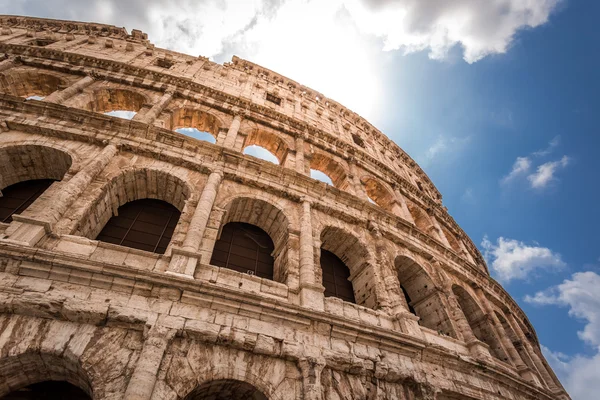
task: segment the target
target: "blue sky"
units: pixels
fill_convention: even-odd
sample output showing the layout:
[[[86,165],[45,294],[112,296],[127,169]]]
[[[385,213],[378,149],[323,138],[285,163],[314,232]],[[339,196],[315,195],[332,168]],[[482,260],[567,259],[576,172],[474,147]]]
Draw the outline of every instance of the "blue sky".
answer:
[[[97,21],[144,30],[157,45],[192,54],[201,54],[223,63],[234,54],[266,66],[329,96],[363,115],[416,159],[440,190],[450,213],[487,256],[490,269],[526,312],[535,327],[549,360],[574,400],[596,399],[600,389],[600,212],[596,202],[600,198],[598,117],[600,85],[600,31],[597,27],[600,2],[569,0],[510,0],[471,1],[337,0],[322,2],[305,0],[203,1],[170,2],[159,0],[118,2],[111,0],[85,2],[23,0],[0,5],[0,12]]]

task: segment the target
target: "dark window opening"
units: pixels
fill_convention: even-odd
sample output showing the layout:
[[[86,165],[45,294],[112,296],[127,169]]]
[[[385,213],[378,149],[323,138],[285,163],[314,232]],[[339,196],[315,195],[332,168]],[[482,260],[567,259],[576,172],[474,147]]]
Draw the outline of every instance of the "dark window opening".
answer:
[[[404,287],[402,285],[400,286],[405,298],[407,304],[410,312],[415,315],[417,315],[415,310],[413,306],[411,305],[411,301],[410,297]]]
[[[118,208],[118,215],[111,217],[98,236],[97,240],[160,254],[164,254],[172,236],[180,216],[179,210],[169,203],[160,200],[150,199],[142,199],[127,203]]]
[[[279,106],[281,105],[281,103],[282,99],[270,93],[267,93],[266,98],[266,100],[271,102]]]
[[[35,46],[44,47],[54,43],[58,41],[57,40],[49,39],[36,39],[32,41],[31,40],[30,44]]]
[[[13,214],[19,214],[32,204],[55,180],[44,179],[42,180],[32,180],[20,182],[7,187],[2,190],[2,197],[0,197],[0,222],[11,223]]]
[[[230,269],[240,272],[258,276],[262,278],[273,279],[274,260],[272,254],[274,250],[274,245],[272,240],[266,232],[259,228],[251,224],[236,222],[230,222],[223,227],[220,238],[215,245],[210,263],[213,265]]]
[[[356,134],[352,134],[353,141],[358,145],[362,147],[363,145],[364,147],[364,141]]]
[[[424,190],[422,185],[421,182],[417,181],[417,185],[420,191],[423,191]]]
[[[35,383],[21,389],[16,390],[1,398],[4,400],[61,400],[65,399],[74,400],[89,400],[90,396],[83,390],[69,383],[62,381],[47,381],[45,382]]]
[[[158,58],[156,61],[156,65],[162,68],[168,69],[172,67],[175,63],[173,60],[165,57],[166,58]]]
[[[356,303],[352,283],[349,279],[350,275],[350,272],[347,266],[334,254],[321,248],[321,255],[320,260],[323,276],[323,284],[325,288],[325,293],[323,294],[327,297],[337,297],[345,301]]]

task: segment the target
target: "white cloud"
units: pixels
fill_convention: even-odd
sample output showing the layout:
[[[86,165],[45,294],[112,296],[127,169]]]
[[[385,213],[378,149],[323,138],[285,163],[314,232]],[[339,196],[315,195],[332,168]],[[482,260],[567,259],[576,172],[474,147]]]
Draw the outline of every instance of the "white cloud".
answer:
[[[531,166],[531,162],[528,157],[518,157],[514,163],[511,171],[509,174],[502,178],[501,183],[506,184],[510,183],[514,179],[520,176],[529,172]]]
[[[542,270],[559,270],[567,265],[562,261],[560,254],[554,252],[547,248],[535,245],[529,246],[522,242],[512,239],[498,238],[496,244],[492,243],[485,235],[481,244],[484,250],[484,255],[494,274],[499,280],[506,283],[514,279],[525,279],[535,272]]]
[[[546,187],[549,183],[555,180],[555,176],[556,171],[563,168],[567,166],[569,162],[569,157],[563,156],[560,160],[551,162],[547,162],[539,166],[538,167],[535,173],[532,174],[527,177],[530,183],[532,188],[539,189]]]
[[[181,0],[176,2],[164,0],[95,0],[80,2],[65,0],[21,0],[0,5],[0,13],[19,14],[100,22],[140,29],[148,33],[151,40],[158,45],[189,54],[207,56],[226,62],[234,53],[283,74],[340,102],[368,118],[373,118],[381,107],[379,100],[383,91],[383,66],[386,60],[381,51],[401,50],[405,53],[427,50],[432,58],[441,59],[455,46],[462,46],[465,61],[474,62],[490,54],[504,53],[519,30],[544,24],[559,0],[490,0],[486,1],[460,0],[327,0],[229,0],[211,1]]]
[[[593,347],[595,353],[590,356],[578,354],[570,356],[542,347],[544,354],[555,372],[570,394],[573,400],[596,400],[600,391],[600,292],[598,288],[600,284],[600,276],[593,271],[574,273],[571,278],[558,285],[537,293],[532,296],[526,296],[525,301],[538,305],[555,305],[569,307],[569,315],[587,323],[584,329],[577,333],[580,339]]]
[[[526,177],[531,188],[536,189],[542,189],[546,187],[552,182],[556,180],[555,175],[557,171],[566,167],[570,163],[570,158],[565,155],[560,159],[555,161],[551,161],[538,165],[535,172],[530,173],[533,163],[532,158],[537,158],[544,157],[552,153],[560,145],[560,136],[555,136],[544,149],[538,150],[533,152],[529,155],[524,157],[517,157],[510,172],[500,180],[501,184],[506,185],[520,177]]]

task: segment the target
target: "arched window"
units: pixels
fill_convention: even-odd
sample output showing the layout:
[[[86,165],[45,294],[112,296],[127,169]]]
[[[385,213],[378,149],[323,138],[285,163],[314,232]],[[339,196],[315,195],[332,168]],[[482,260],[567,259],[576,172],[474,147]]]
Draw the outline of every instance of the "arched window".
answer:
[[[252,145],[245,148],[243,152],[245,154],[253,156],[272,163],[276,164],[280,163],[279,159],[272,153],[268,150],[263,147],[256,145]]]
[[[475,336],[481,341],[486,343],[489,347],[492,355],[501,360],[508,361],[508,357],[500,343],[499,339],[496,335],[491,324],[481,308],[466,290],[460,286],[454,285],[452,290],[457,299],[462,310]]]
[[[61,400],[65,399],[74,400],[90,400],[91,398],[85,391],[65,381],[44,381],[46,382],[35,383],[20,389],[14,391],[3,397],[2,400]]]
[[[348,182],[346,172],[342,165],[330,157],[316,151],[310,158],[311,177],[329,184],[341,190],[346,190],[348,186]]]
[[[96,239],[102,241],[156,253],[163,254],[168,246],[180,216],[180,211],[172,205],[164,201],[153,199],[143,199],[129,202],[119,207],[117,214],[110,218]]]
[[[395,265],[398,275],[398,279],[400,283],[400,288],[407,303],[409,311],[420,318],[419,324],[425,327],[452,337],[456,337],[455,331],[443,301],[440,291],[437,290],[434,283],[423,267],[412,259],[403,255],[399,255],[395,260]]]
[[[376,204],[384,209],[389,211],[393,211],[396,207],[396,200],[394,194],[382,183],[378,180],[374,178],[370,177],[364,177],[360,179],[364,186],[366,192],[369,199],[372,203]]]
[[[273,279],[274,261],[272,254],[275,247],[271,238],[266,232],[256,226],[250,224],[238,222],[229,222],[223,228],[220,237],[215,244],[210,264],[257,276],[262,278]]]
[[[147,101],[143,95],[134,91],[116,88],[105,88],[94,92],[92,100],[88,103],[86,108],[91,111],[102,113],[112,116],[127,119],[132,119],[142,108]]]
[[[337,297],[345,301],[356,303],[352,283],[349,279],[350,275],[350,272],[347,266],[334,254],[321,248],[320,266],[321,265],[323,276],[323,284],[325,288],[325,293],[323,294],[327,297]]]
[[[26,68],[20,68],[18,69],[11,69],[0,74],[0,92],[26,98],[42,99],[54,92],[66,86],[67,82],[58,76],[40,72],[34,69]]]
[[[216,139],[218,135],[221,123],[215,116],[197,109],[187,108],[181,108],[172,111],[170,121],[171,129],[177,132],[194,138],[200,140],[207,141],[211,143],[216,143]]]
[[[38,180],[31,180],[19,182],[7,187],[2,190],[2,197],[0,197],[0,222],[7,223],[11,223],[13,214],[19,214],[32,204],[54,181],[50,179],[40,179]]]
[[[310,174],[311,178],[318,180],[325,183],[333,186],[333,182],[331,178],[326,174],[325,173],[320,171],[321,170],[310,169]]]
[[[230,379],[224,379],[206,382],[198,387],[185,397],[185,400],[267,400],[267,398],[262,392],[252,385],[246,382]]]

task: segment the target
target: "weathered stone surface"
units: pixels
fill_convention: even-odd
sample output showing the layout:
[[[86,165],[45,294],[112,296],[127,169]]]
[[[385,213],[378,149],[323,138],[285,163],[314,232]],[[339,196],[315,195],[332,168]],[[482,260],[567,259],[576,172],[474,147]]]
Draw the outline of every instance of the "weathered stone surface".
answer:
[[[0,16],[0,50],[7,58],[0,62],[0,190],[31,180],[48,179],[54,182],[9,224],[0,223],[0,397],[38,381],[66,381],[98,399],[207,400],[212,392],[222,392],[235,400],[246,398],[277,400],[391,399],[569,399],[541,353],[537,338],[523,311],[489,275],[481,253],[447,212],[433,183],[409,156],[365,120],[338,103],[279,74],[237,57],[224,65],[154,47],[143,32],[98,24]],[[162,200],[181,213],[159,254],[128,242],[111,243],[96,240],[108,222],[126,203],[144,199]],[[243,273],[213,261],[226,224],[242,222],[262,229],[272,242],[272,278]],[[267,149],[280,161],[277,166],[244,154],[244,148],[254,145]],[[325,250],[340,259],[346,279],[320,267]],[[174,131],[185,126],[212,134],[215,144],[197,140]],[[114,109],[137,112],[131,122],[103,114]],[[309,178],[311,168],[329,175],[333,186]],[[148,233],[149,225],[141,225],[137,239]],[[45,97],[41,100],[23,100],[32,95]]]

